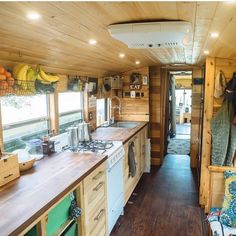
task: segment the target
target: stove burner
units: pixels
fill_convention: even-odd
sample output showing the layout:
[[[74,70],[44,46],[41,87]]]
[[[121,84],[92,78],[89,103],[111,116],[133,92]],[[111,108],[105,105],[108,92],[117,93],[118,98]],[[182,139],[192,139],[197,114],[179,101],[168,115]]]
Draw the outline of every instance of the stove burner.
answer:
[[[113,142],[109,140],[92,140],[94,141],[86,142],[80,142],[77,149],[77,152],[82,151],[89,151],[103,154],[106,150],[111,148],[112,146],[113,148]]]

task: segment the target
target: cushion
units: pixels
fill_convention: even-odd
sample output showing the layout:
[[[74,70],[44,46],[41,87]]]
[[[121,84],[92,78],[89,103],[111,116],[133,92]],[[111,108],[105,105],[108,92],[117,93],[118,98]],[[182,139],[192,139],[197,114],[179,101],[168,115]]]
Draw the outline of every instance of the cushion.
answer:
[[[217,236],[229,236],[236,235],[236,228],[229,227],[222,224],[221,223],[219,220],[219,219],[221,212],[221,208],[211,208],[210,212],[207,216],[207,219],[210,225],[211,231],[212,231],[212,235]]]
[[[232,171],[226,171],[224,172],[225,184],[225,191],[223,205],[220,216],[220,222],[225,225],[229,227],[233,227],[236,228],[236,172]]]

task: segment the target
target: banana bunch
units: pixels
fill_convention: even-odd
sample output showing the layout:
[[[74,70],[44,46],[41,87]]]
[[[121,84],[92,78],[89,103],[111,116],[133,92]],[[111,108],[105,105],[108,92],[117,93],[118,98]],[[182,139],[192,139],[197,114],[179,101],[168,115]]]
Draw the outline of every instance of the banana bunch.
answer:
[[[29,65],[25,64],[18,64],[13,70],[14,77],[16,78],[19,88],[25,91],[34,92],[32,93],[36,92],[37,88],[34,87],[39,85],[41,84],[50,87],[54,84],[60,80],[59,76],[55,75],[47,74],[43,71],[41,67],[37,66],[36,69],[31,68]]]
[[[37,70],[38,71],[37,80],[38,80],[43,84],[45,84],[50,85],[50,84],[58,82],[60,78],[58,77],[60,76],[55,75],[47,74],[41,69],[43,68],[38,67]]]
[[[35,92],[35,87],[34,83],[37,78],[37,72],[28,65],[26,64],[19,64],[13,68],[13,73],[17,81],[17,85],[23,90],[26,91]]]

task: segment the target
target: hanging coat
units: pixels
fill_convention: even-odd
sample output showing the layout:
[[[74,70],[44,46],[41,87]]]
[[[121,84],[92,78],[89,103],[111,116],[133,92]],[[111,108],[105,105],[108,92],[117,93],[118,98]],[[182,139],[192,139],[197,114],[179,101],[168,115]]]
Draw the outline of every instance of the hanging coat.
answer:
[[[234,72],[233,75],[232,79],[229,81],[226,87],[224,95],[225,99],[229,101],[234,103],[235,106],[236,102],[236,72]]]
[[[224,101],[224,102],[219,110],[213,118],[211,122],[212,138],[212,165],[218,166],[222,166],[226,163],[225,162],[229,140],[230,121],[229,116],[229,104],[231,104],[227,101]]]
[[[220,109],[213,118],[211,123],[212,133],[212,165],[221,166],[226,165],[231,167],[233,163],[234,153],[236,146],[236,126],[232,124],[232,123],[234,116],[234,105],[233,103],[226,100],[225,100],[222,105]]]

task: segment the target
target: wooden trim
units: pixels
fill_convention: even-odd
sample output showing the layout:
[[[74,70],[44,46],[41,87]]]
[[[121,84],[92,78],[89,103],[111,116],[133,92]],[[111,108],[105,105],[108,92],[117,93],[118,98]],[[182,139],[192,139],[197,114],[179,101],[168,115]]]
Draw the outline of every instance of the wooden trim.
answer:
[[[160,152],[160,159],[161,163],[163,162],[165,154],[167,142],[167,138],[165,134],[166,132],[165,128],[166,126],[166,118],[167,114],[166,113],[167,97],[169,97],[168,88],[168,80],[167,69],[161,69],[161,107],[160,116],[161,114],[161,127],[160,131],[161,133]]]
[[[208,166],[209,171],[214,172],[224,172],[226,170],[236,171],[236,167],[224,166]]]
[[[204,104],[203,125],[202,144],[203,142],[202,149],[201,172],[200,185],[199,200],[201,205],[206,205],[207,203],[207,195],[209,187],[209,175],[208,166],[210,165],[211,147],[211,123],[210,123],[213,113],[213,93],[214,89],[215,67],[215,58],[209,57],[207,57],[206,60],[205,84],[204,99],[205,97]]]
[[[49,113],[50,125],[50,129],[55,132],[52,133],[57,134],[59,133],[59,116],[58,99],[58,94],[57,92],[53,92],[55,93],[49,95]]]
[[[159,158],[152,158],[151,160],[151,164],[154,165],[161,165],[161,159]]]

